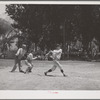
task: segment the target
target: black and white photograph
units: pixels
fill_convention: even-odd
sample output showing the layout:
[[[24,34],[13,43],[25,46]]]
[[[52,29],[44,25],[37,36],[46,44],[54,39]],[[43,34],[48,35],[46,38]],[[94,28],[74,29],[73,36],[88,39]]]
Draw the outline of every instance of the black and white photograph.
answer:
[[[72,91],[76,90],[87,91],[100,90],[100,4],[61,4],[49,4],[19,3],[5,3],[0,3],[0,90],[34,90],[32,91],[39,90],[53,90],[57,91],[58,90],[67,91],[72,90]],[[54,92],[55,95],[59,92]]]

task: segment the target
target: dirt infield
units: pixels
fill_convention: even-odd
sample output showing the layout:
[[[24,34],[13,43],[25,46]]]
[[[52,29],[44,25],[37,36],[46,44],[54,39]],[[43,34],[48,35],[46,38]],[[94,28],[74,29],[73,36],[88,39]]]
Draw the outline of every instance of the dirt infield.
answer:
[[[75,61],[61,61],[61,63],[65,72],[68,76],[69,77],[63,77],[59,70],[60,69],[58,69],[53,72],[48,74],[50,76],[45,76],[44,73],[46,71],[50,68],[52,67],[52,61],[34,61],[34,67],[32,71],[32,73],[28,74],[19,73],[18,70],[18,69],[13,73],[10,72],[13,66],[13,60],[2,60],[1,58],[0,63],[0,90],[100,90],[100,63],[98,62],[93,62]],[[25,70],[26,68],[26,66],[23,60],[22,65],[23,65],[22,69]]]

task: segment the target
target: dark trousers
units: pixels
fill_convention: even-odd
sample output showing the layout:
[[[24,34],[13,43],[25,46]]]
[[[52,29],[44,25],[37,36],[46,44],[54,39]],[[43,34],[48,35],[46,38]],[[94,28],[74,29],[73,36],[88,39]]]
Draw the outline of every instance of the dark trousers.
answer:
[[[18,57],[15,57],[15,62],[14,66],[12,70],[12,72],[16,70],[18,64],[19,70],[20,72],[21,70],[21,66],[22,68],[21,63],[21,59],[18,59]]]

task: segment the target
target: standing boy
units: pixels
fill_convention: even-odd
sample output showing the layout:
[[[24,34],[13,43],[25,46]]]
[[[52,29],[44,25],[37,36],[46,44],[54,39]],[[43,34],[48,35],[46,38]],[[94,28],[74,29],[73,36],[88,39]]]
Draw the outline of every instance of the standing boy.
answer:
[[[26,52],[26,46],[27,45],[23,44],[21,49],[20,47],[15,55],[15,63],[13,69],[10,71],[13,72],[16,70],[17,66],[18,63],[19,71],[19,72],[23,72],[21,69],[22,65],[21,67],[21,61],[24,56]]]
[[[53,60],[53,67],[44,73],[46,76],[47,74],[48,73],[53,71],[58,67],[65,78],[66,74],[65,76],[64,72],[62,68],[62,66],[59,62],[60,58],[61,58],[62,50],[59,44],[58,44],[55,50],[51,51],[45,55],[48,56],[50,54],[52,55],[50,56]]]
[[[33,58],[33,54],[31,53],[34,51],[31,51],[27,56],[27,57],[25,61],[25,63],[28,67],[25,72],[26,73],[32,72],[31,71],[33,67],[34,67],[32,61],[38,58],[40,58],[40,56],[36,57]]]

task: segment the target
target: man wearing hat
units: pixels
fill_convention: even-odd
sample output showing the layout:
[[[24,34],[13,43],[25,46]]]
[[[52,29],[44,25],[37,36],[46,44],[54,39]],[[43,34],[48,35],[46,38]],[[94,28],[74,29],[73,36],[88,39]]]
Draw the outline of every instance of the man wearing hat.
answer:
[[[26,52],[26,46],[27,45],[23,44],[21,49],[20,47],[15,55],[15,63],[13,69],[10,71],[13,72],[16,70],[17,66],[18,63],[19,71],[20,72],[25,72],[21,70],[21,61],[24,56]]]
[[[62,50],[59,44],[57,44],[56,49],[52,51],[51,51],[45,55],[47,56],[51,54],[51,56],[50,56],[53,60],[53,67],[44,73],[46,76],[47,74],[48,73],[53,71],[58,67],[65,78],[65,76],[66,76],[62,68],[62,66],[59,62],[60,58],[61,58]]]

